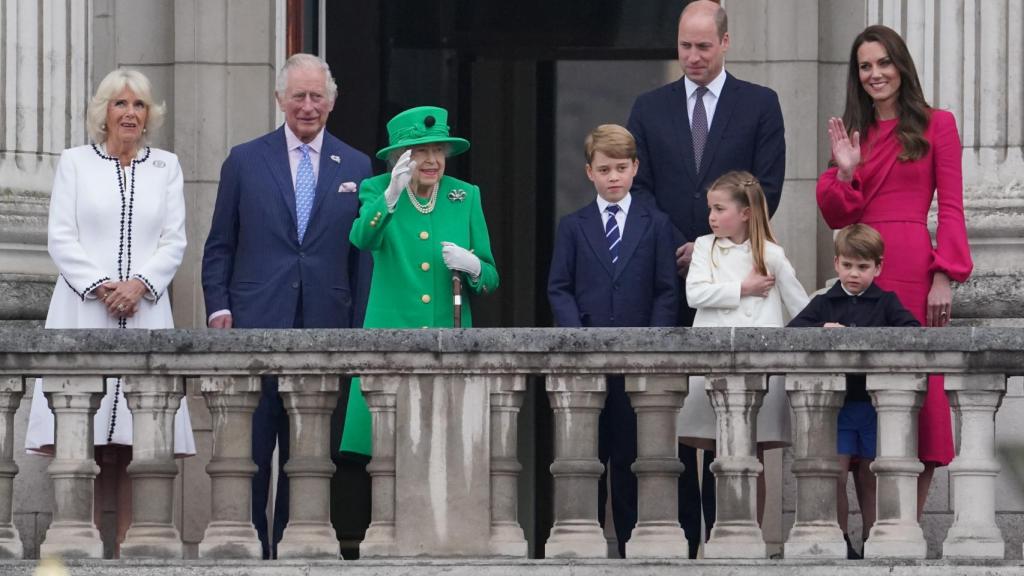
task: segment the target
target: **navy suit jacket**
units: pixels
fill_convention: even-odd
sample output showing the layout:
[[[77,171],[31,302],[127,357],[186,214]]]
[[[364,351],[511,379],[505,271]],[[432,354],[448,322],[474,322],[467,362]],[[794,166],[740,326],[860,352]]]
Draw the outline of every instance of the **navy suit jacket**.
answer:
[[[303,242],[298,243],[295,198],[283,125],[276,131],[234,147],[223,164],[210,233],[204,249],[202,278],[207,314],[226,308],[231,311],[235,328],[292,328],[295,322],[301,294],[303,328],[344,328],[360,325],[358,302],[365,302],[366,269],[369,260],[349,243],[349,231],[359,209],[358,193],[339,191],[343,182],[358,184],[372,175],[369,157],[324,131],[315,196]]]
[[[768,202],[769,213],[773,214],[779,203],[785,172],[785,143],[783,118],[777,95],[772,89],[743,81],[727,74],[711,123],[699,172],[695,165],[685,86],[682,79],[639,96],[634,103],[627,126],[637,141],[639,169],[632,186],[633,195],[650,202],[652,197],[659,208],[667,213],[678,232],[677,246],[710,232],[706,199],[707,188],[720,176],[732,170],[748,170],[760,180]]]
[[[557,325],[564,327],[614,327],[675,326],[678,309],[678,279],[674,255],[675,247],[672,227],[666,215],[655,208],[634,200],[628,211],[617,264],[612,263],[604,230],[604,223],[596,201],[565,217],[559,223],[549,277],[548,296]]]

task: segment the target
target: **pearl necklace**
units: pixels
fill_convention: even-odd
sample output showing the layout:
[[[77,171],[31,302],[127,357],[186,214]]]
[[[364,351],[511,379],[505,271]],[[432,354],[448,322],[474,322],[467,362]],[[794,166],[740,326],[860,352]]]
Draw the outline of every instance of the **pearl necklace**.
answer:
[[[406,191],[409,198],[414,207],[422,214],[428,214],[432,212],[435,206],[439,188],[439,182],[433,186],[428,202],[425,205],[420,203],[415,195],[409,187],[406,187]]]

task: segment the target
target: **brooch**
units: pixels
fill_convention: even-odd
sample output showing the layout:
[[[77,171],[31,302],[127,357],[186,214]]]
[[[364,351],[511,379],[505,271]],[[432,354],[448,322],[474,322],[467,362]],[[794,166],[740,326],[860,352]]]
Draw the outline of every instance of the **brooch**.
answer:
[[[466,196],[466,192],[461,189],[454,189],[448,193],[448,199],[452,202],[461,202],[465,200]]]
[[[155,160],[153,163],[155,167],[159,168],[163,168],[167,164],[161,160]]]

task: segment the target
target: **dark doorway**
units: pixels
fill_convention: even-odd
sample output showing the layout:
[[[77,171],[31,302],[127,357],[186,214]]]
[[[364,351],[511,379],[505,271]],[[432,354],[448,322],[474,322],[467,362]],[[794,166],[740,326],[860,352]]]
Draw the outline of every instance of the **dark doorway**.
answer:
[[[447,108],[453,132],[472,141],[470,152],[449,161],[446,172],[480,186],[493,249],[502,283],[495,295],[473,301],[474,324],[479,327],[551,326],[551,316],[545,292],[556,219],[578,198],[594,192],[578,184],[583,175],[582,139],[587,131],[602,122],[625,123],[633,96],[664,83],[663,64],[675,59],[676,21],[686,0],[365,0],[326,3],[324,55],[339,83],[340,96],[327,128],[370,155],[387,144],[386,121],[408,107],[431,104]],[[522,525],[531,543],[531,555],[540,557],[550,524],[551,415],[542,378],[531,378],[520,424]],[[361,518],[336,518],[340,536],[358,540],[366,525]],[[598,114],[586,90],[598,95],[609,90],[609,82],[625,97],[606,101]],[[352,495],[352,502],[341,502],[337,510],[364,510],[366,502]],[[334,496],[348,499],[343,489]]]

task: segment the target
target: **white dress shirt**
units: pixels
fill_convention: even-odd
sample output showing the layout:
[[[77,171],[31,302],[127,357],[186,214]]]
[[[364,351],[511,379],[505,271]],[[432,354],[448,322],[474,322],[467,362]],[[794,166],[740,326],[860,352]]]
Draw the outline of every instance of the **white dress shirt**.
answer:
[[[288,152],[289,161],[293,187],[294,190],[298,166],[302,157],[302,153],[300,149],[303,143],[291,130],[289,126],[285,123],[284,128]],[[318,177],[320,154],[322,147],[324,132],[322,128],[315,138],[307,144],[310,148],[309,153],[314,175],[314,182]]]
[[[707,118],[708,130],[710,131],[718,101],[726,80],[726,74],[724,66],[719,75],[706,86],[708,90],[704,95],[703,100]],[[696,97],[695,92],[699,85],[689,79],[684,77],[684,82],[687,98],[688,117],[692,127],[694,109],[696,101]]]
[[[621,238],[623,235],[628,212],[631,204],[631,195],[627,192],[623,199],[616,203],[620,209],[615,216]],[[606,209],[611,203],[599,196],[596,200],[603,224],[607,230],[607,223],[611,215]]]

